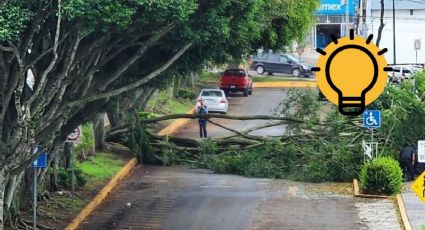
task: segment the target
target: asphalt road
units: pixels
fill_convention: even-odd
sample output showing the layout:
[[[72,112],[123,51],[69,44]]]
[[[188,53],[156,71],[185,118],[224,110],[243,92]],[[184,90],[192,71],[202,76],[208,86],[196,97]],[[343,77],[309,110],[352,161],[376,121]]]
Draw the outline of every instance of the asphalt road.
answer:
[[[328,195],[309,193],[307,188],[312,185],[281,180],[245,178],[240,176],[214,174],[207,170],[191,169],[180,167],[159,167],[147,166],[137,168],[129,179],[125,180],[109,199],[82,225],[81,229],[155,229],[190,230],[209,230],[282,229],[362,229],[363,225],[357,218],[354,198],[350,196]]]
[[[280,112],[282,107],[280,105],[287,95],[287,89],[258,88],[253,90],[253,95],[248,97],[244,97],[240,94],[231,94],[229,101],[229,109],[228,114],[235,115],[271,115],[276,111]],[[241,131],[266,124],[273,123],[270,121],[255,120],[245,121],[229,120],[219,119],[213,119],[211,120],[229,128]],[[199,137],[199,128],[197,120],[192,120],[190,123],[178,131],[175,136],[192,138]],[[285,131],[284,126],[276,126],[252,132],[251,134],[256,135],[266,136],[282,135]],[[207,124],[207,130],[209,137],[226,136],[231,135],[232,132],[211,124]]]
[[[321,185],[278,180],[247,178],[239,176],[215,174],[208,170],[177,167],[144,166],[136,168],[132,173],[90,217],[81,227],[81,229],[149,229],[184,230],[237,230],[254,229],[258,230],[279,229],[400,229],[394,207],[392,202],[376,205],[374,201],[356,198],[351,195],[343,195],[331,192],[316,190]],[[270,114],[273,109],[277,108],[285,96],[287,91],[275,89],[256,89],[253,96],[247,98],[241,97],[232,97],[230,105],[230,114]],[[232,128],[244,129],[261,124],[265,121],[219,121]],[[197,123],[194,121],[179,132],[177,136],[197,137],[198,133]],[[230,134],[209,124],[208,128],[211,136],[218,136]],[[283,132],[284,127],[262,131],[258,134],[279,134]]]

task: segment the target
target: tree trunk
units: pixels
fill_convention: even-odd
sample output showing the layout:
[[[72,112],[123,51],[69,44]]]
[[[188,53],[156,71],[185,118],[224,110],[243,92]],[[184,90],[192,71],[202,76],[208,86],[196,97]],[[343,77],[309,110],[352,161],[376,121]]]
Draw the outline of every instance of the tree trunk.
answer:
[[[381,0],[380,2],[381,6],[380,17],[380,25],[378,29],[377,40],[376,39],[376,44],[379,48],[379,46],[381,39],[383,29],[385,25],[383,20],[384,16],[384,0]]]
[[[2,169],[0,172],[0,230],[3,230],[4,228],[4,216],[5,199],[5,189],[7,181],[7,178],[4,171]]]
[[[52,164],[53,169],[53,173],[50,174],[50,190],[52,191],[56,191],[59,189],[58,182],[58,176],[59,166],[60,158],[59,154],[56,154],[54,157]]]
[[[15,204],[19,204],[21,202],[15,200],[20,200],[19,192],[21,184],[23,179],[24,171],[23,171],[16,175],[10,176],[5,190],[4,199],[4,207],[5,217],[6,221],[10,221],[12,223],[16,222],[20,215],[19,208],[20,207],[15,205]]]
[[[69,142],[67,142],[66,141],[64,150],[65,156],[65,168],[68,169],[71,167],[72,159],[73,143]]]
[[[95,148],[96,152],[100,152],[106,149],[105,140],[105,135],[104,118],[105,114],[103,111],[102,113],[98,113],[95,117],[94,124],[94,132],[95,144]]]

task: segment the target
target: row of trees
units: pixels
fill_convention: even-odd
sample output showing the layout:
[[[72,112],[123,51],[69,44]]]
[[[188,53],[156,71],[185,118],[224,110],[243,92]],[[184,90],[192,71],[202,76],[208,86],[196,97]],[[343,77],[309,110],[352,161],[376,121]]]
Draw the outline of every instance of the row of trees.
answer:
[[[278,49],[294,40],[303,38],[304,32],[312,21],[312,15],[318,0],[128,0],[124,1],[104,0],[93,1],[71,0],[1,0],[0,5],[0,178],[0,230],[6,221],[13,223],[19,220],[20,193],[27,184],[22,183],[27,166],[38,154],[31,151],[36,144],[41,144],[50,152],[50,162],[57,157],[68,133],[79,124],[94,119],[99,112],[111,112],[115,126],[139,110],[157,87],[167,83],[170,77],[177,74],[182,75],[200,68],[207,62],[224,63],[231,59],[235,60],[261,46]]]

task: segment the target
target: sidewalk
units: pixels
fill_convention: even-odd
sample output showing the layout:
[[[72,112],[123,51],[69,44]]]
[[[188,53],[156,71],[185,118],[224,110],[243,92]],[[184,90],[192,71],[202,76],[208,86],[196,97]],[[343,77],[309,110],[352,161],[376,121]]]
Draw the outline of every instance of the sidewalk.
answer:
[[[425,203],[422,202],[416,195],[412,190],[411,187],[412,182],[408,182],[403,184],[402,192],[402,196],[405,206],[408,218],[410,222],[413,229],[416,230],[421,230],[425,228]]]

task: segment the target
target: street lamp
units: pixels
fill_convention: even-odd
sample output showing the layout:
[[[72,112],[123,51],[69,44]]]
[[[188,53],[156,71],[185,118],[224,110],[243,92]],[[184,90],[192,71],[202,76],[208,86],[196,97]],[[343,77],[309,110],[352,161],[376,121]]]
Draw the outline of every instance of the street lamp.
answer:
[[[395,25],[395,0],[393,0],[393,64],[396,64],[396,42]]]

